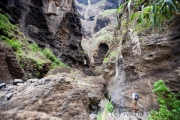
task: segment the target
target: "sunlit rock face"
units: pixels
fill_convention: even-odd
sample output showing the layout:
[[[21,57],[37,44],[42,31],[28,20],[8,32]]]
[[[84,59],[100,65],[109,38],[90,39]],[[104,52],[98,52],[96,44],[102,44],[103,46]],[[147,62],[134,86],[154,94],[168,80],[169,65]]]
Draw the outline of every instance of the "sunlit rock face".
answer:
[[[0,120],[7,120],[11,118],[21,120],[30,119],[32,120],[37,119],[46,120],[44,119],[59,120],[90,120],[89,115],[93,109],[91,106],[97,106],[100,101],[104,97],[103,95],[105,87],[105,83],[103,79],[92,77],[88,77],[78,71],[74,71],[74,74],[63,73],[59,73],[58,70],[52,70],[47,76],[41,79],[30,79],[23,83],[19,83],[16,85],[12,85],[8,84],[6,87],[0,89]],[[96,115],[97,113],[97,107],[96,109]]]
[[[101,53],[102,50],[98,47],[102,44],[107,44],[107,47],[110,47],[110,41],[112,40],[113,36],[114,27],[116,26],[117,20],[116,13],[116,9],[118,8],[120,1],[116,0],[75,0],[75,4],[79,13],[81,18],[80,18],[82,25],[82,34],[83,36],[82,43],[81,43],[83,48],[86,52],[89,58],[89,66],[97,66],[102,65],[104,57],[107,52],[103,52]],[[103,49],[106,49],[106,47],[104,48],[100,47]],[[102,56],[99,54],[103,54]]]
[[[115,0],[75,0],[76,5],[77,9],[81,16],[82,28],[84,37],[91,37],[97,32],[103,28],[107,26],[112,23],[112,21],[114,22],[112,18],[116,17],[112,15],[108,17],[107,17],[109,13],[103,15],[102,13],[107,10],[110,10],[117,9],[118,5],[119,5],[119,1]]]
[[[20,30],[26,34],[26,35],[29,39],[29,41],[34,40],[37,44],[43,48],[46,47],[50,48],[54,52],[56,56],[64,62],[71,66],[81,66],[84,64],[85,56],[83,52],[82,53],[81,41],[82,37],[81,30],[81,26],[80,17],[76,9],[75,5],[74,0],[28,0],[16,0],[18,1],[11,0],[5,1],[7,0],[3,0],[1,1],[0,2],[0,6],[3,10],[11,15],[11,22],[18,24],[19,24]]]

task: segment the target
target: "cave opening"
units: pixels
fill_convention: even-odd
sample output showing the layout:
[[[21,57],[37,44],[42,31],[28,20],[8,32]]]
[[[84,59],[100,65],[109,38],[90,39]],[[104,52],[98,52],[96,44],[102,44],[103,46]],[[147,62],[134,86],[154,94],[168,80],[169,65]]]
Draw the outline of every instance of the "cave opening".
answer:
[[[94,56],[94,64],[97,65],[102,65],[104,58],[109,49],[109,46],[105,43],[100,43],[97,50],[95,52],[93,58]]]

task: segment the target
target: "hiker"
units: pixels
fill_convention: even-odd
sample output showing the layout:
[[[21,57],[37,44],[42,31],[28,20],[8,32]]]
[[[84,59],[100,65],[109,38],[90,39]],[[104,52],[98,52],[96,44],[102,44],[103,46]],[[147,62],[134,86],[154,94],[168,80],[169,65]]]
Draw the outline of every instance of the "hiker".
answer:
[[[130,92],[130,93],[132,96],[133,101],[132,102],[132,107],[135,109],[137,109],[137,102],[139,98],[138,94],[133,92]]]

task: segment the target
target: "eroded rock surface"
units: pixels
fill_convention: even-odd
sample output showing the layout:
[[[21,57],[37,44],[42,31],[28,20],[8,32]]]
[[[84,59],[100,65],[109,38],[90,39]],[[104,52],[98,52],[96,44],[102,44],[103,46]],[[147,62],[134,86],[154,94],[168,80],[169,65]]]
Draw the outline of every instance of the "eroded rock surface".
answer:
[[[11,0],[8,1],[4,0],[0,2],[0,6],[2,10],[10,14],[11,16],[11,22],[18,24],[19,24],[20,30],[26,34],[26,35],[29,39],[29,41],[34,40],[39,46],[43,48],[47,47],[53,50],[54,54],[60,59],[64,62],[71,66],[80,66],[84,65],[85,55],[83,52],[81,45],[81,40],[82,36],[81,31],[81,23],[79,17],[79,15],[76,9],[74,2],[74,0],[62,0],[56,1],[58,0],[37,0],[39,1],[33,0],[26,0],[28,1],[20,0],[17,1]]]
[[[159,33],[152,33],[148,35],[149,32],[147,31],[139,33],[138,34],[130,28],[123,38],[122,49],[122,57],[119,57],[116,63],[116,76],[111,76],[106,74],[110,79],[114,79],[108,84],[108,91],[111,96],[113,103],[118,111],[121,112],[125,110],[132,110],[131,104],[132,100],[131,95],[128,93],[131,91],[138,93],[140,97],[138,101],[138,105],[139,111],[149,111],[153,109],[158,109],[157,99],[155,95],[152,91],[153,91],[153,86],[154,82],[160,79],[164,80],[166,84],[170,87],[173,92],[177,92],[180,91],[179,70],[180,58],[179,54],[180,48],[180,34],[179,36],[180,30],[179,17],[176,17],[173,22],[169,23],[169,25],[163,32]],[[112,71],[108,67],[107,70]]]
[[[95,65],[101,65],[106,53],[105,53],[99,49],[99,46],[102,44],[107,44],[108,48],[110,46],[112,41],[113,41],[113,32],[115,25],[117,21],[116,16],[116,9],[118,8],[118,4],[119,5],[117,0],[103,0],[105,1],[99,0],[76,0],[76,5],[77,9],[80,14],[81,17],[82,27],[83,38],[82,43],[81,42],[83,48],[86,52],[89,58],[89,66],[93,67]]]
[[[25,83],[14,86],[8,84],[6,88],[2,88],[0,92],[1,95],[6,95],[9,93],[14,93],[11,99],[0,104],[1,109],[0,116],[1,119],[5,119],[12,118],[22,120],[29,118],[35,119],[36,118],[43,119],[47,118],[58,119],[67,120],[65,119],[72,120],[89,120],[89,108],[91,104],[97,106],[99,102],[103,97],[104,87],[105,82],[101,79],[96,79],[89,77],[85,78],[81,75],[62,73],[63,74],[48,75],[44,78],[40,79],[28,79]]]
[[[25,78],[25,74],[17,59],[16,60],[16,56],[13,50],[10,48],[6,46],[1,43],[0,44],[0,83],[4,82],[8,83],[12,82],[12,79],[19,78],[23,78],[23,79]]]

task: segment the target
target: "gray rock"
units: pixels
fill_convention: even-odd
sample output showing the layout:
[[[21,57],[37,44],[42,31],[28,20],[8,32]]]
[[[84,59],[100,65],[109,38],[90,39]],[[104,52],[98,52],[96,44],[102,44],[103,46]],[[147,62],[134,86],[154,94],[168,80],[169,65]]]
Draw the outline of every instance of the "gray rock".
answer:
[[[13,84],[13,85],[17,85],[18,83],[22,83],[24,82],[20,79],[14,79]]]
[[[1,83],[0,85],[0,89],[4,87],[6,87],[6,83]]]
[[[97,114],[90,114],[89,116],[91,120],[96,120],[97,116]]]
[[[3,94],[4,95],[0,95],[0,104],[3,104],[7,102],[7,96]]]
[[[39,80],[37,79],[30,79],[25,82],[27,83],[35,83]]]
[[[25,84],[22,83],[17,83],[17,86],[21,86]]]
[[[7,100],[10,100],[13,95],[13,93],[8,93],[7,95],[6,93]]]
[[[92,109],[96,110],[97,108],[97,106],[95,105],[91,105]]]

